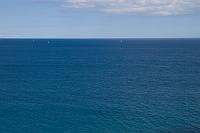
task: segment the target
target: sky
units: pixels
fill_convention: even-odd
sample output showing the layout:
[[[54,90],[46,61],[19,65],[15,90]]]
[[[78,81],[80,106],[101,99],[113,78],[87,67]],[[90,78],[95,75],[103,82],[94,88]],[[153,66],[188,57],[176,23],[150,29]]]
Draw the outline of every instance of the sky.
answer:
[[[200,38],[200,0],[0,0],[0,38]]]

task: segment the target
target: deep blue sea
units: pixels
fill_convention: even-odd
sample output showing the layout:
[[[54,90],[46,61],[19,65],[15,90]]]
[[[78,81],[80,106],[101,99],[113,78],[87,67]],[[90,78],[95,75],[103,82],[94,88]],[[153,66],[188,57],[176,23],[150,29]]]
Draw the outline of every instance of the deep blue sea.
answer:
[[[200,133],[200,39],[92,39],[0,39],[0,133]]]

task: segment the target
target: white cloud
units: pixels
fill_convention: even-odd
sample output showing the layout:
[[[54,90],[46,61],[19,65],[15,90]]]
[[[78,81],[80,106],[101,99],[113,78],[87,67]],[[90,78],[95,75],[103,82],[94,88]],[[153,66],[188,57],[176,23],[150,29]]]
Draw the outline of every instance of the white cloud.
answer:
[[[127,13],[147,15],[170,15],[187,14],[192,12],[198,8],[200,8],[200,0],[65,0],[67,7],[76,8],[93,8],[99,11],[110,13]]]

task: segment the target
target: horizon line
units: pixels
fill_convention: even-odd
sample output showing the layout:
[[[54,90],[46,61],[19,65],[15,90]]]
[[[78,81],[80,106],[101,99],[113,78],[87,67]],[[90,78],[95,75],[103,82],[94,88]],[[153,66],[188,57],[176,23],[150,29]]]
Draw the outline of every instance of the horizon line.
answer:
[[[73,37],[69,38],[65,37],[67,38],[63,37],[0,37],[0,39],[62,39],[71,40],[75,39],[79,40],[83,40],[92,39],[90,40],[95,39],[200,39],[200,37],[135,37],[137,38],[131,37],[76,37],[78,38]]]

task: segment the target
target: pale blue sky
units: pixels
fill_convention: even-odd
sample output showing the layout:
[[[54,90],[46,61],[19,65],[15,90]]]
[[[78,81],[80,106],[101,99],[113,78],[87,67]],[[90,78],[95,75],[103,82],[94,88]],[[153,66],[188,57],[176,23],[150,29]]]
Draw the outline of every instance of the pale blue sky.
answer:
[[[136,0],[0,0],[0,37],[3,38],[11,37],[28,38],[119,38],[167,38],[196,37],[200,37],[200,0],[164,0],[150,0],[146,1]]]

